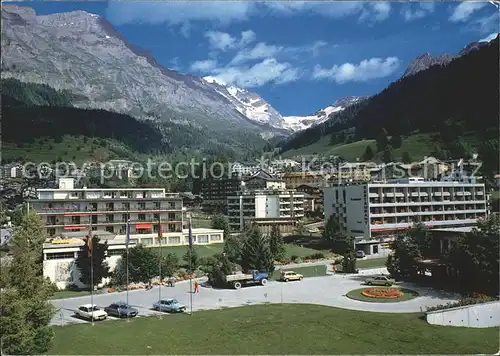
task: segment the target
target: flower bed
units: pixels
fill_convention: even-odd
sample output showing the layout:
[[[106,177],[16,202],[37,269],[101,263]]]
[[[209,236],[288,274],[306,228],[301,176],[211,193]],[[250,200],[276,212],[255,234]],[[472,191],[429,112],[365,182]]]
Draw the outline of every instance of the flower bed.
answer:
[[[365,288],[355,289],[348,292],[345,296],[351,299],[363,302],[378,303],[390,303],[401,302],[413,299],[418,297],[418,293],[413,290],[401,288],[385,287],[374,287],[370,288]]]
[[[367,297],[376,298],[399,298],[403,296],[405,294],[398,288],[367,288],[363,290],[361,294]]]

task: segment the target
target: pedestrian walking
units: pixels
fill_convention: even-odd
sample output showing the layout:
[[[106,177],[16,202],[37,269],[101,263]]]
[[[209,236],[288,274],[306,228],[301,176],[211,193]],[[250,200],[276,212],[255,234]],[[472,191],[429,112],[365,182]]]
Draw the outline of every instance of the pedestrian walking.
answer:
[[[175,278],[172,276],[170,279],[170,285],[171,287],[175,287]]]
[[[199,285],[197,280],[195,280],[194,283],[194,293],[199,293]]]

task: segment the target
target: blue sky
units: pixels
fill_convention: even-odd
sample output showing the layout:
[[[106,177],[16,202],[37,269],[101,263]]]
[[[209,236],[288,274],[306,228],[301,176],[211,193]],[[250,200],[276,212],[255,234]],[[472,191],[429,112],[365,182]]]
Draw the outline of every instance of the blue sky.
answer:
[[[237,2],[219,1],[162,2],[128,1],[121,2],[61,1],[50,3],[37,1],[25,4],[34,7],[38,14],[83,10],[106,17],[130,42],[151,51],[159,63],[181,72],[214,77],[223,82],[246,88],[259,94],[284,115],[308,115],[343,97],[375,94],[400,77],[410,62],[423,52],[456,54],[467,44],[487,37],[499,31],[498,8],[489,2],[308,2],[304,1],[278,2]]]

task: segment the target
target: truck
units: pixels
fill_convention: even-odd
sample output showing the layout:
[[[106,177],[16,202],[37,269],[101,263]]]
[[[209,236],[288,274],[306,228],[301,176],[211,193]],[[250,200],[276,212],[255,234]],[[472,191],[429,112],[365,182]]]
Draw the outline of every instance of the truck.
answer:
[[[262,273],[257,270],[252,270],[247,273],[240,273],[228,275],[225,276],[226,283],[233,286],[236,289],[240,289],[244,285],[255,284],[253,285],[259,284],[264,286],[267,284],[269,277],[268,273]]]

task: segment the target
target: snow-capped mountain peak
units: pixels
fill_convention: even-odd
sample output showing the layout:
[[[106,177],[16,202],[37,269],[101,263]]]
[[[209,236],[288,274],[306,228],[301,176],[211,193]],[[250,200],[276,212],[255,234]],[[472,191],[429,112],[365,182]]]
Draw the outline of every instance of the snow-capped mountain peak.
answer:
[[[333,105],[329,106],[318,111],[315,114],[307,116],[289,116],[283,117],[284,122],[284,126],[295,132],[304,130],[316,125],[318,125],[328,120],[330,115],[333,113],[339,112],[343,110],[347,107],[367,98],[365,97],[346,97],[336,101]]]
[[[237,110],[251,121],[261,125],[267,125],[274,128],[287,130],[283,125],[283,119],[280,113],[276,110],[268,103],[257,94],[244,89],[223,83],[221,80],[210,76],[202,78],[208,83],[220,94],[232,102]]]

